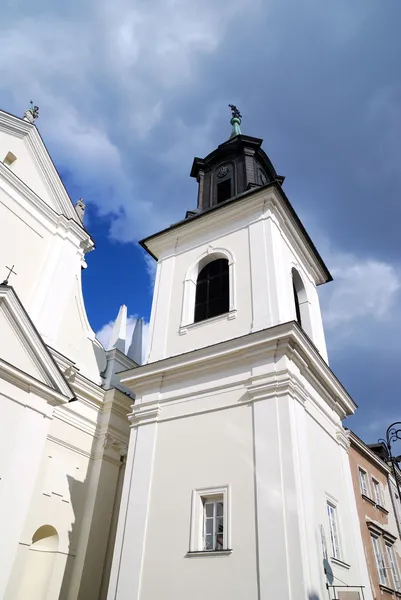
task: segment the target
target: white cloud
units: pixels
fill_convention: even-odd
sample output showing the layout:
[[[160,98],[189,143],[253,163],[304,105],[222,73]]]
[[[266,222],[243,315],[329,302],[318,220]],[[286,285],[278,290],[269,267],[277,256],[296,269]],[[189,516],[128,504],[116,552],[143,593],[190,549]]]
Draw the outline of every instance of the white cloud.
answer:
[[[332,284],[332,291],[325,303],[325,323],[328,328],[333,328],[353,322],[358,319],[372,319],[378,321],[388,320],[392,314],[392,310],[397,301],[401,282],[400,276],[393,265],[369,259],[362,260],[348,255],[337,255],[337,265],[331,270],[336,283]]]
[[[400,293],[401,285],[401,268],[397,265],[371,258],[367,258],[339,252],[329,252],[327,261],[330,266],[334,281],[320,289],[322,311],[325,328],[330,350],[338,350],[353,345],[368,347],[375,345],[386,345],[391,334],[395,328],[401,330],[401,320],[399,316],[401,301]]]
[[[146,270],[149,276],[152,292],[154,287],[156,277],[157,267],[157,261],[151,257],[147,252],[145,255],[144,253],[144,258],[146,266]]]
[[[215,52],[229,31],[234,19],[259,5],[260,0],[222,0],[216,3],[211,0],[156,0],[152,2],[133,3],[128,0],[82,0],[74,13],[74,7],[48,4],[40,10],[32,4],[24,12],[8,6],[0,24],[0,97],[6,100],[4,108],[22,115],[31,98],[40,108],[39,128],[56,163],[68,171],[70,180],[86,200],[95,203],[102,215],[108,215],[112,218],[111,236],[121,241],[135,240],[166,225],[171,219],[172,206],[157,206],[158,198],[146,190],[139,192],[135,182],[142,174],[135,158],[138,144],[143,143],[161,123],[168,105],[197,80],[199,59]],[[171,135],[173,147],[179,135],[178,131]],[[139,154],[145,158],[147,152],[143,148]]]

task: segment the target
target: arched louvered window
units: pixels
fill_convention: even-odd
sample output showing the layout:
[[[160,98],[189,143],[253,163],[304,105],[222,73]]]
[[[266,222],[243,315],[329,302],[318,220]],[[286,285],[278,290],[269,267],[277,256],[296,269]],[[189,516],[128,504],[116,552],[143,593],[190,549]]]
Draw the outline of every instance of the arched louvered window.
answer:
[[[221,258],[208,263],[200,272],[197,279],[196,290],[194,322],[198,322],[225,313],[229,311],[229,265],[228,260]]]

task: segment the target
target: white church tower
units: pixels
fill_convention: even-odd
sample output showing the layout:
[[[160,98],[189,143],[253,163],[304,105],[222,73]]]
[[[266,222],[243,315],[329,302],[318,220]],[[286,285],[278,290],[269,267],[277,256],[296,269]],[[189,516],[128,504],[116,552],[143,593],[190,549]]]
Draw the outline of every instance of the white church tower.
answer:
[[[195,158],[191,173],[199,183],[198,207],[182,221],[142,241],[142,245],[158,262],[150,328],[148,364],[122,374],[122,383],[137,394],[130,417],[131,433],[108,600],[203,600],[207,598],[231,600],[311,600],[372,598],[359,528],[348,459],[348,438],[341,421],[356,410],[355,404],[329,367],[317,289],[332,278],[282,189],[283,181],[262,149],[262,140],[240,134],[241,114],[232,106],[232,137],[203,159]]]

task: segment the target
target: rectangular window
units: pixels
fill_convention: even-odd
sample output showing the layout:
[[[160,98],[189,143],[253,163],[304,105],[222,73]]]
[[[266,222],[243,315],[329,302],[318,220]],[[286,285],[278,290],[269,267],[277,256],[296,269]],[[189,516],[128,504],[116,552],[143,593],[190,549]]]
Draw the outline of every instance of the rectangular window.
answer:
[[[392,579],[392,589],[397,590],[395,591],[400,591],[400,583],[399,574],[396,557],[395,557],[393,545],[386,543],[387,559],[388,566],[391,573]]]
[[[226,179],[226,180],[217,184],[217,203],[219,203],[223,202],[227,200],[232,196],[231,189],[231,179]]]
[[[332,557],[335,558],[340,559],[340,547],[339,532],[337,516],[337,511],[336,506],[332,503],[328,501],[327,506],[329,526],[331,546],[332,552]]]
[[[368,482],[367,473],[359,467],[359,477],[361,493],[366,496],[369,496]]]
[[[373,498],[377,505],[383,506],[383,503],[381,491],[381,487],[379,482],[373,478],[372,477],[373,493]]]
[[[194,490],[192,494],[191,525],[189,555],[208,552],[222,552],[231,553],[230,506],[230,486],[221,486],[223,487]]]
[[[372,534],[371,536],[374,553],[376,565],[378,573],[379,581],[380,584],[388,586],[388,580],[386,566],[384,559],[383,551],[381,546],[380,539]]]
[[[203,499],[204,516],[203,529],[203,550],[224,550],[224,503],[222,497],[216,499],[207,498]]]

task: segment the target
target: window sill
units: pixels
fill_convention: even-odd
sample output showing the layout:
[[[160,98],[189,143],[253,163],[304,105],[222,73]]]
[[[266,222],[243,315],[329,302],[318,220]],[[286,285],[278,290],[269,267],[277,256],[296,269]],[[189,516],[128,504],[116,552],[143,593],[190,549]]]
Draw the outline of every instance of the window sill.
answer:
[[[396,594],[399,598],[401,594],[400,591],[397,591],[383,584],[379,584],[379,588],[383,591],[384,591],[393,595]]]
[[[232,549],[228,549],[224,550],[218,550],[212,551],[214,550],[194,551],[188,551],[186,555],[184,555],[188,558],[196,557],[211,556],[226,556],[232,554]]]
[[[345,569],[350,569],[351,565],[337,558],[333,557],[330,558],[330,559],[332,563],[336,564],[336,565],[340,566]]]
[[[376,504],[376,507],[382,512],[387,515],[388,513],[389,515],[389,511],[386,508],[379,504]]]
[[[192,323],[185,325],[181,325],[179,328],[179,335],[183,335],[187,334],[189,330],[195,329],[202,326],[206,324],[217,322],[225,320],[231,320],[236,318],[237,314],[237,310],[233,309],[228,312],[200,321]]]
[[[376,504],[374,500],[368,496],[366,496],[366,495],[362,493],[362,495],[361,493],[363,499],[367,501],[371,504],[375,506],[376,506]]]

